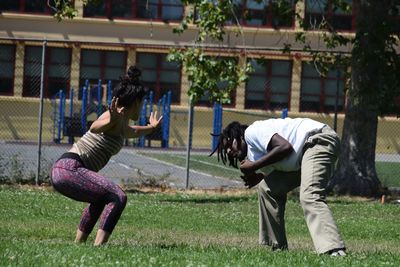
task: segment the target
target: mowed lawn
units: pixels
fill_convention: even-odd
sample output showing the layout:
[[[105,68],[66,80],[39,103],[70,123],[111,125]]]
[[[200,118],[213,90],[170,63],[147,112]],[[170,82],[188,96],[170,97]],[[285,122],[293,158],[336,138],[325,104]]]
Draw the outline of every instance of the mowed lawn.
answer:
[[[304,221],[300,204],[295,196],[289,196],[286,213],[287,232],[290,250],[282,252],[272,252],[266,247],[258,245],[258,217],[257,196],[254,190],[223,193],[182,191],[165,193],[154,193],[132,192],[128,193],[128,204],[108,244],[102,247],[93,247],[93,235],[86,244],[73,244],[75,231],[81,212],[85,205],[66,198],[48,188],[39,188],[0,186],[0,266],[7,266],[400,266],[400,205],[392,204],[382,204],[374,200],[342,198],[329,198],[330,205],[348,247],[348,256],[343,258],[316,255]]]

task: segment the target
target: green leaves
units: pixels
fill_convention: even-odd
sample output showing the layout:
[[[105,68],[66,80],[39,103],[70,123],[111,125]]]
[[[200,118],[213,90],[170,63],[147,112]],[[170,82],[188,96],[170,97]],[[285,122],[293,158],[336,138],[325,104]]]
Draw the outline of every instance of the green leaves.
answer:
[[[207,55],[202,49],[194,47],[190,47],[185,49],[172,49],[167,60],[180,62],[184,67],[187,77],[190,82],[190,88],[188,92],[189,96],[192,100],[194,104],[205,95],[208,95],[209,101],[217,101],[223,103],[230,103],[230,98],[231,94],[237,87],[241,83],[245,82],[247,79],[247,73],[251,70],[251,66],[248,64],[243,67],[239,66],[237,58],[219,56]]]
[[[74,7],[73,5],[73,1],[67,0],[55,0],[53,5],[50,4],[50,0],[48,3],[49,7],[53,9],[55,11],[54,16],[58,21],[61,21],[63,19],[67,18],[71,19],[77,16],[77,11]]]
[[[240,65],[237,58],[228,57],[222,53],[211,52],[213,47],[221,51],[225,37],[225,25],[228,20],[236,15],[234,13],[235,8],[233,3],[228,0],[214,1],[200,0],[183,1],[184,4],[191,4],[194,11],[185,16],[179,26],[173,30],[174,33],[181,34],[187,29],[190,22],[197,30],[197,37],[195,38],[193,46],[180,49],[172,49],[167,60],[181,62],[190,84],[188,94],[194,104],[206,94],[210,101],[217,101],[223,103],[230,103],[231,94],[237,87],[241,83],[247,81],[247,73],[252,70],[249,64]],[[233,30],[237,35],[241,32]],[[211,49],[207,50],[208,46]]]
[[[72,19],[78,15],[78,11],[75,9],[74,4],[74,0],[54,0],[52,1],[47,1],[48,6],[54,11],[54,15],[53,15],[59,22],[66,18],[68,19]],[[90,2],[91,3],[97,4],[101,2],[103,0],[80,0],[82,1],[84,5],[86,5]]]

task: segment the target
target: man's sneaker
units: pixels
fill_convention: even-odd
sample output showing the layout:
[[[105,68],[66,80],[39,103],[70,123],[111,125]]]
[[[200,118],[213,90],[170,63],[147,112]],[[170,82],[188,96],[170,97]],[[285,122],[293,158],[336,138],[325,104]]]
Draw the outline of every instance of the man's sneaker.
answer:
[[[346,256],[346,254],[344,250],[342,249],[336,249],[338,250],[333,250],[329,252],[329,255],[333,257]]]

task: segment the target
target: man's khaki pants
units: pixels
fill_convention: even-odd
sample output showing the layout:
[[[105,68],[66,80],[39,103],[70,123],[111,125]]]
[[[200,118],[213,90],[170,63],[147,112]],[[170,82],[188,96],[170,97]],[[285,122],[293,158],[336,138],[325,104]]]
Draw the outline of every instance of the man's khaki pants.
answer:
[[[331,250],[345,247],[331,212],[326,203],[326,194],[325,190],[328,181],[332,174],[340,149],[340,141],[335,132],[330,128],[326,126],[321,132],[313,135],[307,139],[301,165],[301,170],[297,172],[290,172],[274,171],[263,180],[258,186],[259,196],[259,239],[261,244],[272,246],[273,249],[287,249],[287,241],[286,237],[284,216],[287,193],[300,185],[300,199],[307,225],[311,235],[315,248],[318,253],[324,253]]]

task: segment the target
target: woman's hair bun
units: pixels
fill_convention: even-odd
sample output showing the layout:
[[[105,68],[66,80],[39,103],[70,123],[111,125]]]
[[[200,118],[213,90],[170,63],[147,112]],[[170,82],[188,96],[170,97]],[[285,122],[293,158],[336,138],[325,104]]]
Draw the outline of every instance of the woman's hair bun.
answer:
[[[139,79],[141,75],[141,71],[135,66],[130,66],[127,72],[128,80],[129,78],[130,82],[135,83],[139,82]]]

